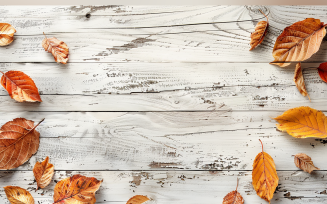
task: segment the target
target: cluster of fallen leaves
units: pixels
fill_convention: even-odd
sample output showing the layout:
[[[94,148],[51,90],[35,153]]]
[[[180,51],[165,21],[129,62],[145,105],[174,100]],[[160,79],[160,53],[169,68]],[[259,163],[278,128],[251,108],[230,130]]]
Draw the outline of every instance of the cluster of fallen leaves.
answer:
[[[326,34],[326,28],[327,24],[325,24],[318,19],[310,18],[305,19],[305,20],[297,22],[292,25],[285,28],[281,34],[277,38],[273,50],[272,54],[275,60],[269,64],[277,65],[280,67],[285,67],[289,65],[293,62],[297,62],[294,75],[294,81],[300,93],[304,96],[308,96],[310,101],[310,98],[306,89],[305,84],[304,78],[302,73],[302,69],[301,62],[302,62],[308,59],[319,50],[322,41]],[[251,40],[250,45],[252,50],[260,44],[263,40],[267,32],[269,25],[267,16],[260,10],[266,17],[267,21],[261,21],[257,23],[255,30],[251,35]],[[318,68],[318,72],[321,79],[325,82],[327,82],[327,62],[323,62]]]
[[[296,138],[307,138],[311,137],[320,138],[327,138],[327,118],[322,112],[309,107],[303,107],[303,106],[288,110],[278,117],[274,118],[279,124],[276,124],[277,129],[283,132],[286,132],[290,135]],[[279,179],[277,173],[275,164],[273,158],[267,153],[263,151],[263,145],[260,139],[262,150],[256,157],[253,162],[252,181],[253,187],[259,196],[270,203],[271,200],[278,184]],[[311,174],[315,170],[320,170],[313,163],[310,157],[304,153],[299,153],[294,156],[294,164],[300,169]],[[226,195],[223,201],[223,204],[243,204],[244,200],[240,194],[237,190],[231,192]]]
[[[11,98],[12,98],[19,102],[42,102],[39,94],[38,89],[33,80],[27,75],[23,72],[19,71],[9,71],[5,73],[1,72],[3,75],[1,79],[1,84],[8,92]],[[42,41],[42,45],[45,50],[52,54],[56,62],[66,64],[68,60],[69,54],[69,49],[67,45],[63,42],[54,37],[48,38],[45,36],[44,40]],[[6,46],[10,44],[14,41],[14,35],[16,32],[15,28],[11,25],[7,23],[0,23],[0,46]]]

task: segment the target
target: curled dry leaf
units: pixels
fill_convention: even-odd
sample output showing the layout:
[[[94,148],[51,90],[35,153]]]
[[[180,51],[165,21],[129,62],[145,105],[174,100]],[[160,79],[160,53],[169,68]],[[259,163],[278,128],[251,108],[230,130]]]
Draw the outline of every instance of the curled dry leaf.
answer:
[[[54,204],[93,204],[96,202],[95,193],[99,188],[102,182],[98,180],[93,177],[86,177],[78,174],[71,177],[69,177],[58,182],[55,187],[54,192]]]
[[[39,147],[39,139],[40,133],[35,130],[35,129],[44,119],[34,126],[34,122],[30,120],[26,120],[25,118],[17,118],[12,121],[6,123],[1,127],[0,132],[0,169],[6,169],[4,170],[16,168],[21,165],[25,163],[32,155],[36,153]]]
[[[8,45],[12,43],[14,39],[14,37],[13,37],[16,32],[15,28],[11,25],[7,23],[0,23],[0,46],[4,46]]]
[[[308,97],[310,101],[310,98],[308,94],[306,89],[304,80],[301,66],[301,63],[297,63],[294,75],[294,79],[293,79],[296,85],[296,86],[301,94],[304,96],[308,96]]]
[[[223,202],[222,204],[244,204],[244,200],[240,193],[237,191],[238,185],[238,179],[237,181],[237,185],[236,190],[229,193],[224,197]]]
[[[20,71],[9,71],[5,73],[1,72],[3,75],[1,78],[1,84],[8,92],[11,98],[12,98],[19,102],[42,102],[37,88],[34,82],[29,76],[24,73]]]
[[[323,81],[327,83],[327,62],[323,62],[325,63],[321,63],[318,68],[318,72],[320,77]]]
[[[7,197],[11,204],[33,204],[35,203],[33,198],[31,194],[26,190],[22,188],[15,186],[8,186],[4,187],[5,192]]]
[[[267,21],[262,21],[258,22],[253,33],[251,33],[251,39],[250,44],[251,46],[250,51],[257,47],[260,43],[261,44],[264,38],[267,33],[268,28],[269,24],[268,22],[268,18],[260,9],[260,11],[267,19]]]
[[[285,132],[294,137],[299,138],[306,138],[310,137],[325,138],[327,137],[327,121],[326,116],[322,112],[309,107],[305,107],[300,107],[294,108],[288,110],[278,117],[274,118],[279,124],[276,124],[278,130]]]
[[[318,19],[310,18],[305,19],[305,20],[297,22],[290,26],[285,28],[281,35],[277,37],[274,47],[273,52],[273,56],[275,60],[270,63],[282,67],[289,66],[290,62],[299,61],[303,61],[311,57],[315,53],[319,50],[322,40],[326,34],[325,25]]]
[[[260,140],[262,147],[262,152],[257,155],[255,159],[253,164],[252,179],[252,183],[254,188],[257,193],[258,197],[259,196],[270,203],[270,201],[273,197],[275,190],[278,185],[279,178],[278,178],[274,161],[271,156],[267,153],[263,151],[263,145],[261,141],[262,140]]]
[[[37,184],[37,190],[40,188],[44,188],[49,185],[51,181],[54,174],[54,168],[53,164],[49,163],[49,157],[45,157],[47,158],[42,162],[37,162],[34,167],[33,170],[34,176],[36,180]]]
[[[134,196],[128,200],[126,204],[141,204],[145,202],[151,200],[147,197],[142,195],[137,195],[135,196]]]
[[[42,44],[43,48],[54,56],[55,61],[64,64],[66,64],[68,60],[69,54],[69,49],[67,45],[62,41],[61,41],[54,37],[50,38],[45,37],[45,38],[42,42]]]
[[[296,166],[306,172],[310,173],[310,175],[313,170],[320,170],[319,168],[315,167],[310,157],[307,155],[303,153],[299,153],[299,154],[294,155],[294,162]]]

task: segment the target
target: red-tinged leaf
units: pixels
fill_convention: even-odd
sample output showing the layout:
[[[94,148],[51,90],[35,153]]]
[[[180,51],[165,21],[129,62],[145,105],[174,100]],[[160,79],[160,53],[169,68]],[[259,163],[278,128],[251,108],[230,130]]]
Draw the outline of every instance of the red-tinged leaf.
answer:
[[[29,76],[24,73],[20,71],[9,71],[5,73],[1,72],[3,75],[1,78],[1,84],[8,92],[11,98],[12,98],[19,102],[42,102],[37,88],[34,82]]]
[[[327,83],[327,62],[323,62],[325,63],[321,63],[318,68],[318,72],[320,77],[323,81]]]
[[[30,120],[26,120],[25,118],[17,118],[12,121],[8,122],[1,127],[0,132],[0,169],[5,170],[16,168],[24,163],[29,160],[32,155],[36,153],[39,147],[39,139],[40,133],[35,130],[35,129],[44,119],[34,126],[34,122]]]

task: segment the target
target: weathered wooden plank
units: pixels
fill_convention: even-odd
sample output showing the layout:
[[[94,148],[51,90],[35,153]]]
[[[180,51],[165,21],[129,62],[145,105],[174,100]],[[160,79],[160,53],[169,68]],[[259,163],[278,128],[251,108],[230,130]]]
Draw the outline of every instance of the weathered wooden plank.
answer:
[[[9,185],[18,185],[29,190],[39,203],[52,203],[53,190],[55,183],[64,178],[79,173],[83,175],[95,177],[104,181],[96,195],[97,203],[126,203],[129,198],[135,195],[146,195],[153,199],[152,203],[169,203],[173,202],[194,204],[205,203],[221,203],[225,195],[229,192],[235,190],[237,177],[240,179],[238,190],[244,198],[246,203],[265,203],[262,199],[257,196],[252,186],[251,176],[251,172],[238,171],[234,172],[220,171],[222,172],[194,171],[162,171],[156,172],[150,171],[110,171],[78,172],[56,171],[54,179],[46,189],[35,192],[36,185],[32,171],[18,171],[14,172],[0,172],[0,179],[1,187]],[[323,171],[319,171],[311,175],[306,173],[294,171],[277,172],[280,179],[279,185],[274,195],[272,202],[285,204],[314,203],[326,203],[326,181],[327,173]],[[0,188],[0,203],[8,204],[4,191]],[[308,188],[308,186],[315,186],[315,188]]]
[[[20,170],[32,169],[36,161],[49,156],[57,170],[154,170],[162,169],[171,170],[251,170],[254,157],[261,151],[261,145],[258,139],[262,139],[265,145],[264,149],[275,159],[277,170],[297,170],[294,164],[292,155],[303,152],[311,156],[317,166],[323,170],[327,170],[327,164],[321,154],[325,148],[326,140],[304,139],[297,139],[275,130],[276,122],[270,118],[278,116],[282,112],[265,112],[183,112],[179,113],[173,112],[124,113],[122,112],[106,113],[5,113],[1,118],[0,123],[2,124],[17,117],[24,117],[38,122],[41,118],[47,118],[38,128],[41,134],[40,148],[37,154],[26,164],[19,168]]]
[[[71,49],[71,57],[70,62],[124,62],[129,61],[140,62],[269,62],[273,60],[271,53],[276,38],[281,31],[292,23],[303,19],[304,9],[307,16],[319,18],[323,21],[327,21],[325,14],[327,7],[271,7],[263,8],[265,12],[270,13],[270,30],[263,44],[254,51],[249,53],[249,37],[258,19],[265,19],[255,7],[231,6],[222,6],[212,7],[204,6],[188,12],[166,12],[153,16],[153,14],[137,15],[110,16],[106,18],[102,16],[92,16],[88,18],[84,16],[64,16],[57,15],[43,19],[39,17],[16,18],[12,17],[2,17],[0,20],[13,24],[18,30],[15,42],[4,49],[8,54],[0,56],[1,62],[53,62],[53,58],[42,50],[41,43],[43,37],[42,32],[46,32],[50,36],[54,35],[68,44]],[[324,41],[319,52],[309,60],[319,62],[326,61],[326,46]],[[68,10],[74,9],[67,7],[63,9],[54,7],[53,10]],[[5,7],[5,14],[10,13],[10,9],[15,7]],[[83,8],[81,12],[87,13]],[[219,22],[214,24],[210,22]]]

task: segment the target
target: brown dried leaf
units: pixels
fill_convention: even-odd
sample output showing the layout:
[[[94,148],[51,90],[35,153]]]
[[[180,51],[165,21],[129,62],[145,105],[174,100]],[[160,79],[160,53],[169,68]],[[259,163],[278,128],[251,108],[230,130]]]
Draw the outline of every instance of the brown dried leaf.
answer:
[[[3,75],[1,78],[1,84],[8,92],[11,98],[12,98],[19,102],[42,102],[37,88],[34,82],[29,76],[24,73],[20,71],[9,71],[5,73],[1,72]]]
[[[35,130],[35,129],[44,119],[36,125],[34,127],[34,122],[30,120],[26,120],[25,118],[17,118],[12,121],[8,122],[1,127],[0,132],[0,169],[4,170],[16,168],[21,165],[25,163],[32,155],[36,153],[39,147],[39,139],[40,133]]]
[[[0,46],[4,46],[8,45],[12,43],[14,39],[14,37],[13,37],[16,32],[15,28],[11,25],[7,23],[0,23]]]
[[[34,167],[33,170],[34,176],[36,180],[37,184],[37,190],[40,188],[44,188],[49,185],[51,181],[54,174],[54,168],[53,164],[49,163],[49,157],[45,157],[47,158],[42,162],[37,162]]]
[[[254,188],[257,193],[258,197],[259,196],[270,203],[270,201],[273,197],[275,190],[278,185],[279,178],[278,178],[276,169],[274,161],[272,157],[267,153],[263,151],[263,145],[261,141],[260,139],[260,141],[262,145],[262,152],[257,155],[255,159],[253,164],[252,179],[252,183]]]
[[[224,197],[223,202],[222,204],[244,204],[244,200],[240,193],[237,191],[238,183],[238,179],[237,181],[237,185],[236,190],[229,193]]]
[[[71,177],[69,177],[58,182],[55,187],[54,192],[54,204],[93,204],[96,202],[95,193],[99,188],[102,182],[98,180],[93,177],[86,177],[78,174]]]
[[[260,9],[260,11],[267,19],[267,21],[262,21],[258,22],[253,33],[251,33],[251,39],[250,44],[251,46],[250,51],[257,47],[260,43],[261,44],[264,38],[267,33],[268,28],[269,24],[268,22],[268,18]]]
[[[325,25],[318,19],[310,18],[305,19],[305,20],[297,22],[290,26],[285,28],[283,32],[276,40],[272,55],[276,59],[270,63],[283,67],[288,66],[292,62],[297,61],[297,62],[306,60],[319,50],[322,40],[326,34]]]
[[[310,157],[307,155],[303,153],[299,153],[299,154],[294,155],[294,162],[296,166],[306,172],[310,173],[310,175],[313,170],[320,170],[319,168],[315,167]]]
[[[301,63],[297,63],[296,66],[295,70],[294,77],[293,79],[296,85],[296,86],[301,94],[304,96],[308,96],[308,97],[310,101],[310,98],[308,94],[306,89],[304,80],[301,66]]]
[[[69,49],[67,45],[62,41],[61,41],[54,37],[50,38],[45,37],[45,38],[42,42],[42,44],[43,48],[54,56],[55,61],[64,64],[66,64],[68,60],[69,54]]]
[[[5,192],[7,197],[11,204],[33,204],[35,203],[33,198],[31,194],[26,190],[22,188],[15,186],[8,186],[4,187]]]
[[[147,197],[142,195],[137,195],[135,196],[134,196],[128,200],[126,204],[141,204],[149,200],[151,200]]]

